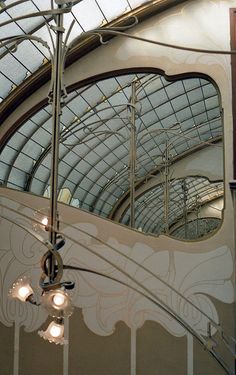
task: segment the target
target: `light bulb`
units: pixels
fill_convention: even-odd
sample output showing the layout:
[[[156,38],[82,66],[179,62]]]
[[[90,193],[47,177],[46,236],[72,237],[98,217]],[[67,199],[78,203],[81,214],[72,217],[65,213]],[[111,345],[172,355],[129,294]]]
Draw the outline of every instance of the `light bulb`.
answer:
[[[9,296],[15,298],[19,299],[20,301],[25,302],[28,298],[30,296],[33,294],[33,291],[29,283],[29,279],[25,276],[16,281],[13,285],[11,290],[9,292]]]
[[[46,217],[44,217],[41,221],[44,226],[47,226],[48,224],[48,218]]]
[[[24,286],[22,287],[18,290],[18,292],[20,297],[24,299],[28,295],[29,291],[29,288],[25,286]]]
[[[51,326],[49,332],[52,337],[56,338],[60,337],[63,333],[62,330],[63,332],[63,327],[61,325],[57,325],[55,324]]]
[[[46,330],[47,331],[38,331],[38,334],[43,338],[51,343],[59,344],[63,345],[68,343],[68,340],[65,340],[64,337],[64,326],[63,321],[61,318],[51,322]]]
[[[41,303],[43,307],[47,310],[48,314],[54,317],[58,318],[62,316],[67,317],[71,315],[73,311],[72,301],[71,300],[70,296],[64,290],[60,289],[53,289],[46,292],[42,295]]]
[[[52,299],[52,301],[54,304],[54,305],[59,307],[63,306],[64,303],[65,305],[66,299],[65,295],[61,294],[63,293],[58,293],[54,295]]]
[[[47,208],[43,208],[34,212],[34,216],[33,227],[36,232],[49,231],[50,219],[49,209]]]

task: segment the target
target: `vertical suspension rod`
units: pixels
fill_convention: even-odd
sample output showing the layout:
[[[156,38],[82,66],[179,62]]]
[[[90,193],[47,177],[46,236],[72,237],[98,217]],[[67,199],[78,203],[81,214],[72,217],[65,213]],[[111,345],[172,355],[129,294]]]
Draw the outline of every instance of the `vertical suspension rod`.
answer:
[[[52,96],[52,130],[51,153],[51,169],[50,192],[50,228],[49,236],[50,242],[54,245],[56,244],[56,240],[58,221],[57,203],[58,175],[59,144],[60,126],[61,105],[62,79],[62,52],[63,34],[64,30],[63,25],[63,14],[60,13],[56,15],[56,26],[54,29],[56,33],[56,41],[55,46],[53,66],[52,73],[53,89]],[[54,259],[52,255],[49,258],[49,279],[51,283],[55,277],[55,268]],[[58,9],[62,6],[58,5]]]
[[[165,142],[164,162],[164,220],[165,234],[169,234],[169,188],[170,190],[169,182],[170,184],[169,177],[169,148],[168,141]]]
[[[184,231],[185,239],[188,239],[188,215],[187,204],[188,194],[188,190],[186,182],[186,180],[184,179],[182,184],[183,194],[183,209],[184,227]]]
[[[135,183],[136,163],[136,126],[135,121],[136,111],[135,107],[136,101],[136,82],[134,81],[131,85],[131,122],[130,143],[130,196],[130,227],[133,228],[135,227]]]

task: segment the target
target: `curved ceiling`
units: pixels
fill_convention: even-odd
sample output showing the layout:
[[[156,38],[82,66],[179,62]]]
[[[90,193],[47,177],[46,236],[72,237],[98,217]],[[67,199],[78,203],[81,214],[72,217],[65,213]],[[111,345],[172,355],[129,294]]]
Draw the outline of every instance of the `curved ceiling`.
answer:
[[[60,145],[58,187],[60,197],[67,202],[105,217],[112,217],[116,206],[129,197],[129,164],[131,117],[131,84],[136,81],[136,140],[137,154],[135,182],[137,191],[136,211],[136,228],[141,227],[152,233],[159,233],[163,231],[163,222],[157,218],[163,217],[163,207],[153,210],[149,210],[149,204],[156,208],[163,199],[163,186],[157,185],[151,192],[147,189],[144,195],[138,196],[138,188],[151,176],[160,172],[163,160],[163,154],[168,144],[173,162],[196,149],[214,144],[222,138],[222,114],[219,96],[216,87],[204,77],[184,78],[172,81],[160,74],[144,72],[140,68],[140,73],[123,74],[98,81],[73,90],[65,100],[60,127]],[[51,105],[46,105],[20,126],[8,140],[2,149],[0,157],[0,180],[2,184],[12,188],[29,191],[36,194],[48,196],[50,179],[51,119]],[[50,60],[49,50],[34,40],[22,40],[0,47],[0,99],[3,106],[15,90],[21,92],[23,85]],[[17,6],[11,7],[12,1],[0,2],[0,41],[4,42],[6,35],[10,36],[30,34],[35,37],[44,39],[51,48],[52,44],[45,23],[53,24],[53,17],[44,12],[51,7],[51,0],[21,0]],[[69,42],[85,31],[112,22],[124,14],[126,18],[141,5],[170,4],[179,3],[173,0],[156,1],[132,0],[118,0],[113,4],[108,0],[82,0],[73,6],[71,13],[65,14],[65,22],[67,29],[71,21],[75,20]],[[203,178],[192,180],[189,176],[189,202],[193,201],[200,190],[204,191],[203,201],[213,199],[222,194],[222,183],[214,184]],[[169,226],[181,216],[181,210],[178,205],[172,209]],[[171,199],[178,195],[182,180],[177,180],[172,185]],[[12,22],[14,17],[19,17],[36,11],[37,17]],[[122,222],[129,224],[129,211],[123,213]]]
[[[135,224],[136,228],[145,232],[157,234],[164,233],[176,233],[183,235],[179,238],[184,238],[183,231],[183,223],[185,220],[189,221],[188,215],[193,214],[197,218],[202,207],[218,198],[223,197],[223,182],[210,182],[204,177],[190,177],[176,179],[169,182],[168,201],[168,211],[165,213],[165,186],[164,182],[152,189],[147,191],[136,200],[135,213]],[[122,218],[122,223],[129,225],[130,217],[130,210],[129,208]],[[172,231],[172,227],[176,224],[182,228]]]
[[[218,229],[221,224],[221,219],[212,217],[207,217],[203,218],[199,218],[191,221],[187,223],[187,228],[186,227],[186,225],[182,224],[182,225],[170,234],[175,237],[180,239],[185,238],[186,238],[186,230],[187,230],[188,234],[187,238],[192,240],[203,237],[204,236],[213,232]]]
[[[50,54],[52,51],[52,42],[55,36],[53,31],[54,21],[53,16],[50,12],[52,0],[5,0],[0,2],[0,121],[4,121],[7,116],[27,97],[49,80],[51,75]],[[66,66],[71,64],[83,55],[92,49],[100,45],[100,40],[96,35],[92,37],[90,33],[87,37],[86,32],[99,27],[128,25],[127,24],[133,15],[138,16],[139,23],[147,17],[176,4],[186,1],[187,0],[117,0],[111,3],[109,0],[74,0],[74,4],[71,12],[64,14],[65,35],[66,35],[73,20],[74,24],[67,41],[76,41],[68,52],[66,60]],[[36,16],[27,18],[32,12]],[[51,37],[49,34],[49,30],[46,24],[51,28]],[[14,40],[8,40],[11,36]],[[14,39],[16,35],[18,39]],[[82,39],[79,38],[83,35]]]
[[[0,48],[0,100],[3,101],[9,94],[12,91],[44,64],[50,60],[49,50],[43,45],[34,40],[25,39]],[[52,51],[52,44],[46,23],[50,26],[54,24],[53,16],[43,14],[51,8],[51,0],[40,0],[22,1],[16,6],[4,9],[4,4],[7,8],[13,2],[8,0],[1,4],[1,13],[0,36],[1,40],[7,37],[13,37],[17,35],[24,35],[29,34],[32,36],[43,39]],[[64,21],[65,29],[68,31],[71,21],[75,22],[68,40],[69,43],[83,33],[97,27],[105,25],[123,14],[131,11],[142,4],[147,3],[147,0],[117,0],[111,5],[109,0],[83,0],[73,6],[72,12],[64,14]],[[38,13],[37,17],[26,18],[18,21],[12,22],[14,18],[24,16],[31,13]]]
[[[61,118],[59,173],[59,190],[69,189],[71,203],[75,202],[82,208],[106,217],[110,215],[114,206],[129,193],[129,165],[131,84],[136,81],[136,138],[137,152],[136,185],[140,184],[150,175],[159,171],[167,141],[171,152],[171,156],[173,160],[199,147],[211,145],[222,137],[222,120],[218,93],[214,85],[203,77],[188,78],[170,82],[163,76],[158,74],[144,73],[133,74],[131,73],[102,80],[78,89],[69,94],[66,100]],[[16,131],[2,151],[0,158],[0,177],[3,184],[18,189],[27,190],[40,195],[47,195],[50,177],[51,117],[50,106],[46,106],[28,120]],[[144,206],[143,211],[137,222],[137,227],[145,227],[147,218],[146,209]],[[161,200],[160,187],[156,188],[156,199],[154,205]],[[147,231],[156,232],[149,222]],[[152,215],[151,222],[158,214],[156,209],[156,214]],[[124,216],[124,223],[129,220]],[[174,190],[178,195],[177,186]]]

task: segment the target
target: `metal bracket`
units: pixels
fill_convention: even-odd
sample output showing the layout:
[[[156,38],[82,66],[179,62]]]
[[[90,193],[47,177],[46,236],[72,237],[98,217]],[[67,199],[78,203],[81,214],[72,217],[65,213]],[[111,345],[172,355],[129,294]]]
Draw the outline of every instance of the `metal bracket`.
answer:
[[[51,29],[54,31],[59,31],[63,33],[65,32],[65,28],[63,27],[62,27],[51,25],[50,28]]]
[[[229,182],[229,186],[232,191],[235,190],[236,190],[236,180],[232,180],[230,181]]]

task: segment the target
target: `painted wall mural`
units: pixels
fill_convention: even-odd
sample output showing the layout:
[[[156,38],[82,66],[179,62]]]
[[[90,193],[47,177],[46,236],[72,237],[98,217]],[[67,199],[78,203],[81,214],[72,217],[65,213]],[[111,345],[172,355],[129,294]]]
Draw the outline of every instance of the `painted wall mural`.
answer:
[[[226,246],[200,255],[177,252],[171,254],[168,250],[156,252],[144,243],[138,243],[131,249],[121,245],[115,238],[108,241],[116,248],[129,255],[130,258],[137,261],[172,286],[202,310],[206,312],[213,320],[218,321],[217,311],[208,296],[212,296],[224,302],[230,303],[233,299],[233,291],[232,284],[229,279],[232,274],[232,259],[230,251]],[[107,282],[96,276],[81,275],[77,277],[78,281],[74,300],[76,305],[82,307],[85,321],[89,328],[97,334],[112,334],[117,321],[122,320],[130,327],[138,328],[142,326],[146,320],[153,320],[159,323],[173,335],[178,336],[186,334],[185,330],[173,319],[142,296],[126,287],[119,286],[115,283]],[[141,269],[130,261],[124,261],[121,256],[112,253],[108,247],[89,244],[95,251],[104,255],[107,259],[111,259],[114,263],[121,266],[126,272],[159,296],[164,301],[177,313],[186,319],[186,321],[200,333],[207,336],[207,323],[203,316],[179,297],[170,289]],[[81,247],[79,251],[80,256],[78,260],[78,247],[72,244],[66,252],[65,260],[67,264],[74,264],[83,265],[111,275],[117,275],[117,269],[107,266],[105,262],[94,259]],[[227,267],[221,267],[223,262]]]

